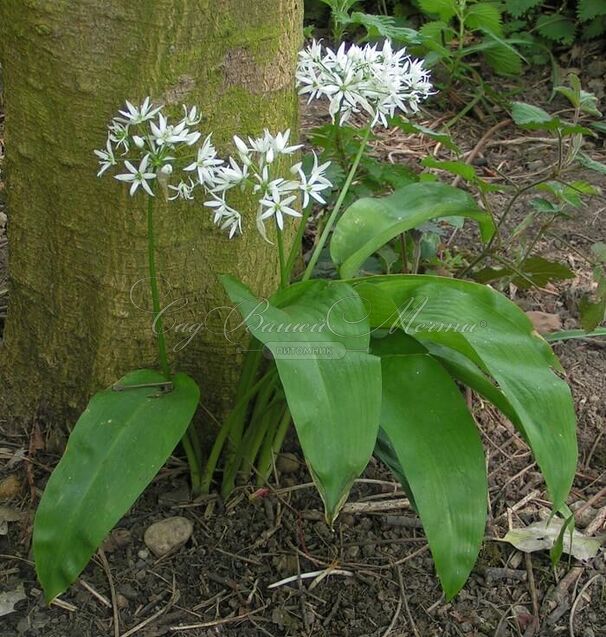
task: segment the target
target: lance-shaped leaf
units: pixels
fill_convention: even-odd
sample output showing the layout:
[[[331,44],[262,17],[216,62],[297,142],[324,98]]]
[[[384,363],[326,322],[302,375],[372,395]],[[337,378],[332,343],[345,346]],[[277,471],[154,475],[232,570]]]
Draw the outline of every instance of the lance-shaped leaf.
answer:
[[[381,394],[381,378],[380,359],[368,353],[370,332],[365,308],[357,293],[346,282],[317,280],[293,286],[273,300],[275,304],[259,301],[243,284],[225,275],[222,282],[230,298],[237,306],[252,334],[268,348],[274,356],[287,401],[309,469],[324,502],[327,519],[332,524],[346,498],[353,482],[365,468],[372,454],[378,430]]]
[[[123,387],[120,391],[109,388],[93,396],[71,433],[64,455],[48,481],[35,518],[33,540],[33,550],[37,573],[48,601],[65,591],[81,572],[105,537],[154,477],[182,438],[196,410],[199,399],[199,386],[188,376],[179,372],[173,379],[173,391],[163,392],[150,384],[164,383],[165,379],[159,372],[151,370],[136,370],[124,376],[115,387]],[[136,384],[139,388],[126,388]]]
[[[438,575],[447,598],[453,597],[465,583],[474,565],[482,542],[486,520],[487,484],[484,454],[479,434],[458,388],[446,370],[428,354],[382,356],[383,394],[381,416],[381,427],[387,435],[411,490],[432,552]]]
[[[341,277],[346,278],[354,276],[364,261],[382,246],[401,233],[416,227],[432,219],[456,216],[471,218],[479,222],[483,240],[489,240],[494,231],[494,224],[489,214],[477,207],[472,197],[464,191],[439,182],[413,183],[403,187],[386,197],[359,199],[347,209],[336,224],[330,247],[331,257],[335,264],[340,267]]]
[[[358,292],[365,298],[365,286],[371,284],[381,288],[381,294],[374,294],[367,306],[372,326],[384,327],[402,319],[402,308],[406,308],[405,329],[412,336],[444,345],[463,354],[484,372],[493,378],[517,416],[516,426],[520,427],[543,473],[555,508],[563,508],[575,473],[577,454],[575,413],[569,387],[553,370],[562,368],[546,341],[536,333],[528,317],[507,298],[488,287],[469,282],[425,275],[400,275],[366,278]],[[391,298],[388,303],[382,301],[386,296]],[[399,312],[394,316],[394,304]]]

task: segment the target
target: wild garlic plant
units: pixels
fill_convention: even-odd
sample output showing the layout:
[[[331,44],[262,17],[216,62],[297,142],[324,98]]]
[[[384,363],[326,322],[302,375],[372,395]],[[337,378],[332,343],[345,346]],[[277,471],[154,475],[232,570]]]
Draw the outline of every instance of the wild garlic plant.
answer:
[[[71,585],[107,534],[161,467],[181,438],[190,463],[193,491],[209,491],[221,465],[221,492],[227,497],[238,480],[256,471],[258,484],[265,484],[291,424],[295,429],[310,473],[323,500],[328,523],[332,525],[356,480],[374,454],[392,470],[421,517],[443,589],[449,599],[463,586],[475,562],[485,532],[487,492],[486,464],[478,430],[456,382],[463,383],[497,406],[522,433],[544,475],[555,511],[569,516],[565,501],[575,472],[576,450],[574,409],[567,384],[552,371],[559,363],[521,310],[498,292],[476,283],[426,275],[358,276],[362,264],[386,243],[421,223],[444,217],[468,217],[478,222],[483,240],[489,242],[495,231],[493,219],[466,192],[439,182],[411,183],[382,198],[362,198],[341,212],[374,126],[387,126],[397,110],[411,115],[433,91],[423,64],[386,44],[330,50],[315,42],[301,53],[297,73],[300,92],[312,99],[327,99],[334,127],[361,121],[360,145],[335,204],[327,215],[303,273],[293,283],[293,272],[312,203],[324,206],[331,186],[328,164],[312,153],[310,170],[297,155],[302,146],[290,142],[290,132],[265,131],[258,137],[234,136],[233,156],[223,159],[196,127],[201,122],[196,108],[183,108],[183,117],[175,122],[147,97],[138,107],[130,103],[112,120],[104,150],[95,151],[100,162],[99,175],[109,174],[128,185],[132,197],[147,197],[149,275],[161,371],[136,370],[93,398],[75,426],[65,454],[47,484],[34,525],[34,558],[48,601]],[[206,212],[237,246],[240,234],[250,232],[249,217],[265,240],[274,243],[281,284],[269,300],[258,299],[241,282],[225,274],[220,278],[250,335],[234,406],[221,426],[202,469],[194,431],[186,432],[198,404],[199,390],[192,378],[169,369],[159,311],[153,220],[154,203],[162,192],[167,200],[186,199],[201,213]],[[311,277],[330,236],[330,256],[340,275],[335,281]],[[255,211],[238,210],[240,188],[256,199]],[[293,236],[286,224],[299,222]]]

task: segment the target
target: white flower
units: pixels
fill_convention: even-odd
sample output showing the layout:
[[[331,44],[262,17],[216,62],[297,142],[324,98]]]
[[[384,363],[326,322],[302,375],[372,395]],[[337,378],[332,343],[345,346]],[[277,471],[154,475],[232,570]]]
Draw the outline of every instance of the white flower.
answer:
[[[109,168],[116,165],[116,160],[114,154],[113,148],[111,143],[111,139],[108,137],[106,144],[106,150],[94,150],[95,155],[99,158],[99,163],[101,167],[97,175],[98,177],[102,175]]]
[[[129,172],[115,176],[116,179],[122,181],[131,183],[129,194],[133,196],[140,184],[146,192],[151,196],[154,196],[152,191],[147,181],[157,178],[154,172],[147,172],[147,167],[149,160],[149,155],[145,155],[137,169],[130,161],[125,161],[125,166]]]
[[[183,104],[184,116],[183,120],[187,126],[194,126],[198,124],[202,118],[202,114],[198,115],[196,105],[192,106],[189,110],[187,106]]]
[[[205,202],[204,206],[214,209],[213,222],[224,230],[229,230],[228,237],[233,238],[236,233],[241,234],[242,230],[241,225],[241,216],[239,212],[228,206],[224,198],[213,195],[213,199]]]
[[[118,112],[124,117],[118,119],[128,124],[136,125],[153,118],[162,108],[162,106],[156,107],[152,107],[150,97],[146,97],[143,103],[139,107],[135,107],[132,103],[127,100],[126,103],[126,109]]]
[[[324,98],[329,100],[329,112],[334,121],[338,115],[341,122],[345,122],[353,113],[368,112],[372,127],[379,121],[387,127],[387,117],[395,114],[396,110],[406,112],[417,112],[420,102],[433,93],[428,71],[424,69],[422,61],[413,59],[406,55],[405,48],[394,51],[388,38],[380,51],[376,45],[359,46],[342,44],[336,52],[327,48],[322,53],[322,46],[314,41],[310,46],[300,53],[296,76],[300,88],[298,93],[309,95],[309,100]]]
[[[144,138],[140,136],[134,135],[132,138],[134,143],[137,148],[141,149],[145,146],[145,142]]]
[[[323,175],[330,165],[330,161],[318,166],[318,156],[313,152],[314,162],[310,175],[307,177],[303,171],[301,163],[295,165],[292,170],[296,172],[300,178],[300,183],[298,185],[303,195],[303,208],[307,207],[311,198],[324,205],[326,202],[319,193],[329,188],[332,188],[333,184]]]
[[[116,144],[117,150],[122,145],[125,154],[129,149],[129,127],[115,119],[110,124],[108,129],[109,131],[109,140]]]
[[[182,181],[176,186],[168,185],[168,188],[176,192],[174,195],[167,198],[170,200],[180,199],[189,200],[193,200],[193,191],[196,185],[190,178],[189,183]]]
[[[244,183],[248,177],[249,164],[243,163],[241,167],[231,156],[229,159],[229,166],[223,165],[217,169],[214,178],[213,191],[223,192]]]
[[[200,184],[205,185],[211,188],[215,186],[215,179],[218,165],[219,167],[224,162],[216,157],[216,150],[211,141],[211,135],[208,135],[203,144],[198,150],[196,161],[185,167],[184,170],[188,172],[197,171],[198,177]]]
[[[152,122],[150,124],[151,131],[155,142],[158,146],[167,145],[172,145],[187,142],[189,131],[185,126],[185,122],[183,121],[176,125],[170,125],[166,117],[161,112],[159,115],[158,123]]]
[[[291,195],[281,200],[281,194],[278,187],[273,187],[271,191],[270,195],[260,200],[260,205],[265,208],[260,215],[260,220],[263,221],[271,217],[275,217],[276,223],[281,231],[284,227],[284,221],[283,216],[286,215],[294,217],[302,217],[301,213],[295,210],[289,205],[297,199],[296,195]]]
[[[169,163],[167,163],[162,166],[160,170],[161,173],[168,176],[172,174],[173,172],[173,166]]]

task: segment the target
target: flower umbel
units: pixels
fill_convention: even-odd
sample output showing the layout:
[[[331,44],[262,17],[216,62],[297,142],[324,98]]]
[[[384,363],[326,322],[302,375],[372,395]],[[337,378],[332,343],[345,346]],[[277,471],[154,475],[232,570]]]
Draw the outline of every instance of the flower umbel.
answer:
[[[367,112],[372,127],[380,122],[387,127],[387,116],[393,117],[397,110],[407,113],[417,112],[420,103],[433,93],[428,70],[423,68],[423,62],[406,55],[405,48],[394,51],[388,38],[381,48],[368,44],[363,47],[342,44],[336,52],[315,41],[300,53],[296,76],[300,89],[298,93],[309,96],[309,100],[324,98],[329,99],[329,112],[334,121],[338,115],[341,123],[346,122],[353,113]]]
[[[96,175],[101,176],[114,166],[119,172],[114,178],[130,184],[130,196],[134,195],[140,187],[148,196],[154,196],[152,181],[157,178],[164,188],[168,199],[193,199],[194,188],[201,187],[205,190],[215,187],[216,172],[223,162],[217,156],[209,134],[197,152],[197,161],[191,164],[192,147],[201,139],[201,132],[192,129],[201,119],[197,107],[183,106],[184,117],[172,123],[161,105],[154,106],[149,96],[138,106],[126,100],[126,105],[109,124],[105,149],[93,151],[99,160],[100,169]],[[195,170],[197,179],[192,179],[190,173]],[[171,178],[176,180],[176,185],[168,183]],[[180,171],[186,171],[186,176]]]

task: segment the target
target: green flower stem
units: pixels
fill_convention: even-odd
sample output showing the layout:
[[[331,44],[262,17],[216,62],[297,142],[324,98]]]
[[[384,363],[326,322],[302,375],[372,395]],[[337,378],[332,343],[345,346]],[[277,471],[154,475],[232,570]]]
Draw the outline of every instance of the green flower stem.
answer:
[[[280,275],[280,289],[284,289],[288,286],[287,267],[285,256],[283,233],[276,223],[277,242],[278,248],[279,261]]]
[[[304,231],[311,212],[311,205],[308,205],[307,209],[303,213],[303,215],[297,228],[297,230],[291,249],[286,264],[286,278],[290,281],[293,269],[295,265],[297,258],[301,251],[301,248]]]
[[[221,490],[223,497],[227,497],[234,490],[236,477],[242,465],[251,466],[258,449],[261,443],[268,424],[266,419],[268,409],[275,391],[275,375],[271,381],[264,385],[258,393],[247,431],[234,456],[226,459]],[[244,463],[245,458],[249,459]]]
[[[148,261],[154,321],[154,331],[156,338],[161,368],[162,372],[168,381],[172,378],[168,361],[163,326],[162,316],[160,312],[160,307],[155,256],[155,244],[153,214],[154,197],[148,196],[147,217]]]
[[[361,143],[342,190],[324,228],[301,280],[305,281],[310,279],[317,262],[339,213],[356,173],[360,162],[367,145],[371,130],[370,125],[365,128]]]
[[[214,473],[224,445],[235,423],[241,418],[243,422],[246,413],[246,409],[250,401],[259,391],[273,374],[273,368],[258,381],[245,393],[240,395],[240,398],[229,415],[223,423],[216,437],[203,473],[200,484],[201,492],[206,494],[209,493]]]
[[[154,321],[154,328],[161,370],[166,379],[170,381],[172,377],[168,361],[160,304],[155,256],[155,241],[153,211],[154,203],[154,198],[150,196],[147,199],[147,228],[148,250],[148,262],[150,286]],[[201,468],[200,446],[194,424],[192,422],[181,440],[188,461],[190,472],[192,491],[195,495],[199,493]]]
[[[268,479],[272,469],[273,464],[273,460],[279,453],[291,423],[291,416],[287,405],[283,412],[275,434],[267,436],[259,455],[259,460],[257,464],[258,471],[257,478],[257,485],[262,486]]]
[[[201,467],[199,457],[191,440],[191,432],[193,429],[193,424],[190,424],[189,428],[186,432],[181,440],[181,443],[186,454],[190,472],[191,490],[193,497],[198,496],[201,492]]]
[[[236,397],[245,395],[253,385],[259,371],[263,358],[263,347],[261,343],[255,339],[251,338],[249,349],[246,354],[237,390]],[[246,412],[246,404],[244,407],[238,410],[238,413],[234,413],[234,418],[229,433],[229,440],[232,452],[239,447],[245,422]]]

